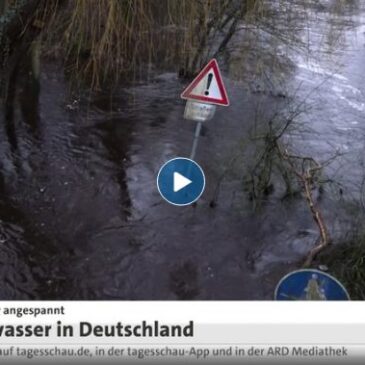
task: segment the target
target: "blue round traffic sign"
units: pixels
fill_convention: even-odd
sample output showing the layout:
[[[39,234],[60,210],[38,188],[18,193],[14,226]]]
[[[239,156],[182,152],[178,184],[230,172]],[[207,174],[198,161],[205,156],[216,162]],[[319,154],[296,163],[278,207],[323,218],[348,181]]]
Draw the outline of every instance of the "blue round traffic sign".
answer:
[[[205,177],[202,168],[193,160],[186,158],[179,157],[168,161],[161,168],[157,177],[157,187],[162,197],[171,204],[179,206],[185,206],[193,203],[199,199],[203,192],[205,187]]]
[[[320,271],[312,269],[305,269],[292,272],[280,280],[275,292],[275,300],[320,300],[339,301],[350,300],[349,294],[342,284],[336,279],[330,275]]]

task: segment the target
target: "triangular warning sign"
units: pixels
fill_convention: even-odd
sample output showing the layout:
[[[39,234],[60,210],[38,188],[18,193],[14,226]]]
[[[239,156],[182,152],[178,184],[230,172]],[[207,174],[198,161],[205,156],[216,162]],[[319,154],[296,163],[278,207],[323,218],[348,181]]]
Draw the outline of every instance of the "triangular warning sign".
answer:
[[[184,91],[181,95],[181,98],[194,100],[212,104],[227,106],[229,105],[229,101],[225,87],[223,82],[217,61],[213,58],[202,70],[198,75],[192,82]]]

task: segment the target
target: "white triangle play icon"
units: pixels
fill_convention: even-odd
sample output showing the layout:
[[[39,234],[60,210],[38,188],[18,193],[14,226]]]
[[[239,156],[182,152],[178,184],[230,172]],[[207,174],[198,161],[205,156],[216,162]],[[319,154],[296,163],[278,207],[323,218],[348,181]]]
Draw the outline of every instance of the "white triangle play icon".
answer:
[[[192,183],[192,181],[184,176],[177,172],[174,172],[173,177],[173,188],[174,192],[177,192],[184,188]]]

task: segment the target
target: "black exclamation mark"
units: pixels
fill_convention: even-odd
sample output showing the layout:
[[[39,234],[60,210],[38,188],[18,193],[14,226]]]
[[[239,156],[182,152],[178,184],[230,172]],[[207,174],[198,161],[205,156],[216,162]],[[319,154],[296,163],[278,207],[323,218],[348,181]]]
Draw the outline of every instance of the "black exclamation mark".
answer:
[[[206,97],[207,96],[209,95],[209,88],[210,88],[213,77],[213,73],[209,73],[208,75],[207,86],[205,93]]]

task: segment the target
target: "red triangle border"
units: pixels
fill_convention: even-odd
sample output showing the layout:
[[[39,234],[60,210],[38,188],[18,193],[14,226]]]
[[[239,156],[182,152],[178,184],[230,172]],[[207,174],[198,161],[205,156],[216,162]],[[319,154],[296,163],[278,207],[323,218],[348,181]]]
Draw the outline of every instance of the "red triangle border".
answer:
[[[194,100],[201,101],[206,103],[227,106],[231,105],[230,104],[226,90],[223,81],[218,64],[216,59],[211,59],[208,63],[200,72],[192,82],[188,86],[181,95],[181,99]],[[213,69],[217,82],[219,90],[222,96],[222,99],[218,99],[204,96],[191,94],[192,91],[211,69]]]

